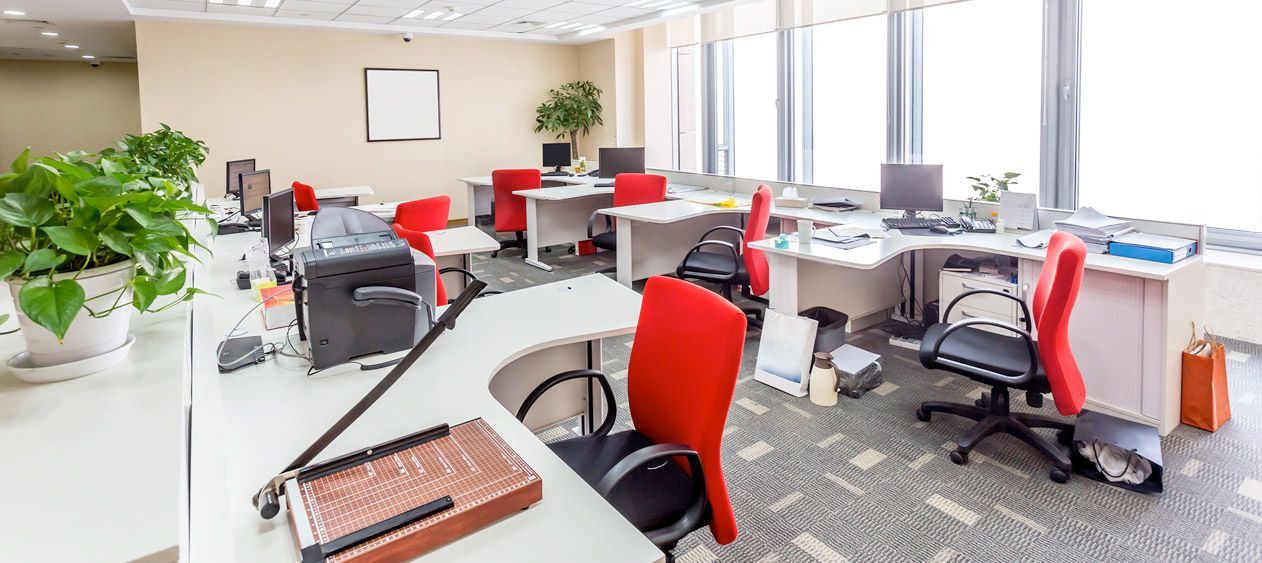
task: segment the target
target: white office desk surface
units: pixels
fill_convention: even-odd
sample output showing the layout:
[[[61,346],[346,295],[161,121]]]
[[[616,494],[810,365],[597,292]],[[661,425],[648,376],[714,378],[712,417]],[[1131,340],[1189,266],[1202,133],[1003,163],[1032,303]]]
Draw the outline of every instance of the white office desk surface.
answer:
[[[179,306],[158,315],[134,315],[130,331],[137,339],[124,361],[106,371],[73,380],[43,384],[17,382],[7,368],[0,368],[0,474],[4,489],[0,522],[0,558],[9,561],[128,561],[160,553],[160,561],[178,558],[182,501],[181,475],[184,437],[184,394],[181,370],[185,363],[186,307]],[[26,348],[20,333],[0,337],[0,357],[7,359]],[[7,290],[0,299],[0,311],[14,312]],[[4,330],[16,328],[16,320],[11,317]]]
[[[598,177],[586,176],[542,176],[541,181],[558,181],[574,185],[590,185],[605,182],[611,182],[613,179],[603,179]],[[489,187],[493,185],[492,176],[467,177],[458,178],[458,181],[472,186],[485,187]]]
[[[551,201],[556,201],[598,195],[608,195],[613,193],[613,187],[599,187],[592,184],[577,184],[573,185],[541,188],[514,191],[513,193],[529,199],[535,199]]]
[[[488,385],[500,369],[515,359],[545,348],[632,332],[637,321],[640,297],[603,276],[593,275],[478,299],[390,391],[318,457],[323,460],[441,423],[454,424],[482,416],[544,479],[543,502],[425,555],[423,561],[621,561],[641,563],[663,561],[663,554],[491,396]],[[301,360],[283,357],[221,376],[210,362],[195,367],[203,392],[194,391],[194,425],[211,425],[222,432],[193,437],[193,560],[286,561],[297,557],[284,512],[264,522],[248,502],[255,491],[313,441],[386,373],[385,369],[368,372],[338,368],[310,378]],[[193,333],[193,346],[210,349],[252,303],[246,292],[226,290],[227,276],[239,263],[221,257],[239,255],[243,241],[229,241],[240,234],[217,238],[210,278],[224,299],[212,309],[213,329]],[[254,312],[243,326],[253,334],[259,334],[258,315]],[[280,337],[284,331],[270,331],[264,341]]]
[[[473,226],[463,226],[426,232],[430,238],[436,258],[441,257],[493,251],[500,248],[498,241],[482,230]]]
[[[370,196],[374,194],[374,190],[368,185],[358,185],[356,186],[317,188],[314,189],[315,193],[317,199],[326,199],[356,197]]]

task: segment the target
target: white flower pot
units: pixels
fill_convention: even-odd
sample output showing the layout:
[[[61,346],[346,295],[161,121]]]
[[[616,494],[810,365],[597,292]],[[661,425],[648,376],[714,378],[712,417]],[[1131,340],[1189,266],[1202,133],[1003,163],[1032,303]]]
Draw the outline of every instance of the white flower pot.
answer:
[[[98,312],[108,310],[118,300],[119,305],[126,305],[101,318],[94,318],[85,310],[80,310],[61,343],[52,332],[37,324],[24,314],[20,306],[19,292],[26,280],[15,278],[7,279],[31,363],[37,367],[60,365],[93,357],[118,349],[126,343],[133,308],[129,305],[133,294],[128,286],[119,297],[117,290],[125,286],[135,274],[135,262],[129,261],[84,271],[77,279],[85,293],[87,307]],[[74,277],[73,273],[55,274],[54,281]]]

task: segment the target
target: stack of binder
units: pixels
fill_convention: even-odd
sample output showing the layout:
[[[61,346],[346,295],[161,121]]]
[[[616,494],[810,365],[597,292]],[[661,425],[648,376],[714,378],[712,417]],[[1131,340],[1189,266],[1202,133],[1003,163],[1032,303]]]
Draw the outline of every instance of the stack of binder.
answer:
[[[1088,251],[1099,254],[1108,254],[1110,250],[1110,243],[1116,238],[1134,230],[1130,221],[1108,217],[1089,207],[1082,207],[1069,218],[1055,222],[1057,230],[1067,232],[1081,238],[1086,244]]]
[[[1195,240],[1133,232],[1115,238],[1109,245],[1110,254],[1114,255],[1172,264],[1196,254],[1197,244]]]

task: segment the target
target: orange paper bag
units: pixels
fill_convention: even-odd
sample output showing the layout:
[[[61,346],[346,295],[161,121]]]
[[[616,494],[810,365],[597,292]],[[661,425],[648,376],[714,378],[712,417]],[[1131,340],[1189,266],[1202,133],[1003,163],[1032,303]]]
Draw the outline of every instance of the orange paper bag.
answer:
[[[1228,395],[1224,345],[1214,340],[1198,340],[1182,353],[1182,387],[1181,422],[1193,426],[1210,431],[1214,431],[1221,427],[1231,416]]]

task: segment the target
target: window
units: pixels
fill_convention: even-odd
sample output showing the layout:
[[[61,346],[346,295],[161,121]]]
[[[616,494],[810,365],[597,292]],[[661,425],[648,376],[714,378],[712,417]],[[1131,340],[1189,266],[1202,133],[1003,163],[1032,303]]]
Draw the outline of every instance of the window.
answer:
[[[920,162],[944,165],[944,192],[947,198],[966,198],[973,194],[967,176],[1016,172],[1022,174],[1014,190],[1038,193],[1040,166],[1042,78],[1042,29],[1043,3],[1039,0],[970,0],[921,10],[923,125]]]
[[[880,185],[880,164],[886,162],[887,17],[881,15],[818,25],[810,27],[810,47],[799,45],[799,52],[809,48],[809,81],[798,82],[801,86],[810,88],[810,127],[803,151],[811,164],[811,174],[803,180],[815,184],[876,191]]]
[[[1257,33],[1256,22],[1262,21],[1262,2],[1251,0],[1215,0],[1193,4],[1168,0],[1087,0],[1083,4],[1078,202],[1104,212],[1135,217],[1197,222],[1228,229],[1262,231],[1262,103],[1262,76],[1255,69],[1256,54],[1262,52],[1262,36]]]
[[[701,115],[700,58],[696,44],[673,49],[673,87],[675,102],[673,121],[675,141],[674,168],[681,171],[692,172],[701,172]]]
[[[731,39],[731,100],[733,112],[732,131],[732,161],[731,174],[743,177],[762,179],[774,179],[778,177],[777,156],[777,116],[776,103],[777,93],[776,70],[777,51],[774,32]]]

